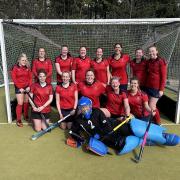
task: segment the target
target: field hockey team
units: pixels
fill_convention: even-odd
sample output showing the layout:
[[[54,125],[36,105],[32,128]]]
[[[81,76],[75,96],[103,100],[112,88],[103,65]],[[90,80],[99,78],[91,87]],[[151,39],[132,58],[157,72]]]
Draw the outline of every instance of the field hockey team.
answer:
[[[53,96],[55,93],[56,104],[60,119],[64,117],[68,114],[75,115],[77,111],[78,99],[83,96],[88,97],[92,102],[92,107],[100,109],[106,117],[109,117],[117,119],[121,121],[123,118],[132,114],[137,118],[146,121],[150,118],[151,114],[153,114],[154,123],[161,124],[159,112],[156,106],[157,102],[162,95],[165,87],[167,70],[166,61],[159,56],[157,48],[154,46],[148,47],[149,59],[144,57],[143,49],[135,49],[135,58],[131,60],[129,54],[124,54],[122,44],[116,43],[114,46],[114,53],[106,59],[103,56],[103,49],[99,47],[96,50],[96,56],[94,60],[87,56],[87,48],[83,46],[79,48],[79,56],[74,58],[69,52],[68,46],[62,45],[60,55],[55,58],[55,67],[57,75],[57,85],[54,92],[51,84],[52,80],[53,67],[51,59],[47,58],[46,53],[44,48],[39,48],[38,57],[32,61],[32,69],[30,68],[28,59],[25,53],[20,55],[17,62],[13,67],[11,73],[15,88],[15,92],[17,100],[16,114],[17,118],[16,122],[17,126],[22,127],[23,125],[21,118],[23,112],[24,114],[24,119],[28,121],[28,106],[29,108],[28,98],[32,108],[31,119],[32,119],[35,131],[39,131],[46,128],[50,118],[51,107],[51,103],[53,100]],[[70,129],[73,122],[73,116],[71,116],[59,125],[63,129]],[[131,70],[129,87],[128,84],[127,65],[129,65]],[[31,96],[31,101],[27,96]],[[42,114],[45,119],[43,121]]]

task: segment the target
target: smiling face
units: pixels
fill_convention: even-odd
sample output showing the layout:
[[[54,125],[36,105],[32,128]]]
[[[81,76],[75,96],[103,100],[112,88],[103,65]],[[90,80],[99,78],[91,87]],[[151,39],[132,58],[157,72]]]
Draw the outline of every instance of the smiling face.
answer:
[[[46,80],[46,74],[42,72],[40,72],[38,76],[39,81],[40,83],[44,83]]]
[[[103,54],[103,50],[100,48],[98,48],[96,52],[96,56],[98,60],[99,59],[102,58]]]
[[[87,71],[86,74],[86,80],[87,84],[93,84],[94,80],[95,80],[95,76],[93,71]]]
[[[119,88],[120,84],[119,79],[113,79],[111,82],[111,86],[113,89],[114,90],[119,90]]]
[[[44,48],[40,48],[38,54],[39,58],[45,58],[45,49]]]
[[[137,49],[135,53],[136,59],[142,59],[142,58],[144,54],[142,49],[138,49],[138,51]]]
[[[156,59],[158,56],[158,52],[156,47],[150,47],[149,50],[149,55],[151,59]]]
[[[139,87],[139,83],[138,80],[131,80],[130,83],[130,87],[131,91],[136,92],[137,92]]]
[[[27,57],[23,56],[19,58],[21,59],[18,60],[19,65],[22,66],[26,66],[27,64]]]
[[[122,51],[122,46],[120,44],[116,44],[114,48],[114,51],[116,55],[120,54]]]
[[[80,52],[80,57],[83,58],[87,57],[86,56],[86,48],[85,47],[81,47],[80,50],[79,54]]]
[[[68,52],[68,47],[64,46],[63,46],[61,50],[62,57],[63,56],[67,56]]]
[[[62,80],[64,84],[66,84],[70,82],[70,73],[66,72],[63,72],[62,75]]]

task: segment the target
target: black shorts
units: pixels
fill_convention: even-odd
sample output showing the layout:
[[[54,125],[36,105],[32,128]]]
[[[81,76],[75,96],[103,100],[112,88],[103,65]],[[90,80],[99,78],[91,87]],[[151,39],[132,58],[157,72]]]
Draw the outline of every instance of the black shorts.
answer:
[[[160,98],[159,94],[159,90],[152,88],[147,88],[147,87],[144,89],[148,96],[150,96],[156,98]]]
[[[69,114],[70,114],[70,112],[74,109],[61,109],[61,112],[64,118],[66,116]],[[62,122],[72,122],[73,120],[73,116],[71,116],[69,117]]]
[[[42,120],[41,113],[32,111],[31,116],[32,119],[38,119]],[[50,113],[42,113],[46,119],[50,119]]]
[[[25,93],[21,93],[20,90],[22,88],[19,88],[15,86],[15,94],[23,94]],[[24,88],[23,87],[24,91],[28,86]]]

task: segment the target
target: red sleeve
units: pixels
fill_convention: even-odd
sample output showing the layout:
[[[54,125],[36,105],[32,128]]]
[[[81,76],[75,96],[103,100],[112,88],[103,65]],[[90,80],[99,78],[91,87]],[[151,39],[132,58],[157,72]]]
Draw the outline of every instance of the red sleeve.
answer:
[[[60,89],[59,86],[56,86],[55,92],[59,94],[60,93]]]
[[[33,94],[34,93],[35,85],[36,84],[32,84],[30,88],[30,92]]]
[[[104,59],[104,64],[105,62],[106,67],[109,66],[108,60],[106,59]]]
[[[48,63],[48,71],[49,69],[47,76],[47,77],[51,77],[52,75],[52,70],[53,68],[51,60],[49,58]]]
[[[80,94],[83,84],[81,81],[79,84],[78,82],[77,88]]]
[[[142,94],[142,98],[143,102],[148,102],[148,98],[147,94]]]
[[[77,91],[78,89],[76,84],[74,84],[74,90]]]
[[[104,94],[106,91],[106,89],[104,85],[100,82],[99,81],[100,85],[100,92]]]
[[[160,91],[163,91],[165,87],[166,83],[167,73],[167,65],[164,59],[160,60],[160,79],[161,77],[160,82]]]
[[[78,59],[74,58],[72,64],[72,70],[76,70],[77,66],[77,60]]]
[[[15,85],[15,86],[19,88],[18,85],[16,75],[16,67],[15,65],[12,69],[11,74],[12,79]]]
[[[49,85],[50,95],[53,95],[53,90],[52,85]]]
[[[128,98],[127,97],[127,96],[125,92],[122,92],[123,100]]]
[[[32,84],[32,72],[29,68],[29,88]]]
[[[38,77],[36,69],[36,60],[35,58],[32,62],[32,72],[35,77]]]

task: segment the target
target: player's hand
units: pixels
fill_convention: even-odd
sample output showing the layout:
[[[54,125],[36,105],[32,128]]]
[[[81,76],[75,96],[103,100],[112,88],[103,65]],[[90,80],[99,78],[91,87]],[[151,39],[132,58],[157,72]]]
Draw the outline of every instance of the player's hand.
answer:
[[[159,91],[159,97],[163,96],[163,91]]]
[[[30,90],[30,87],[28,87],[24,90],[27,92],[31,91]]]
[[[71,112],[70,110],[70,113],[72,116],[75,115],[76,111],[74,108]]]
[[[22,93],[24,93],[26,91],[22,88],[21,88],[18,90]]]
[[[41,106],[37,108],[39,113],[40,112],[44,109],[44,106]]]

